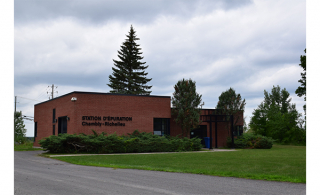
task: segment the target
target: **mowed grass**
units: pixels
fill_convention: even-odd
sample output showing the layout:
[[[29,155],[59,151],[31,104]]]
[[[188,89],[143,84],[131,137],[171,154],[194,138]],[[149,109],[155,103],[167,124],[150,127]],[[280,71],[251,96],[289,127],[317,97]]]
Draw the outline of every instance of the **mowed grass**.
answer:
[[[229,177],[233,177],[275,181],[282,181],[298,183],[306,183],[306,146],[301,146],[274,145],[272,149],[245,149],[232,152],[208,152],[155,154],[129,155],[105,155],[83,156],[61,157],[54,157],[52,158],[75,164],[81,165],[105,167],[120,168],[136,169],[160,171],[190,173]]]
[[[40,148],[33,148],[33,142],[27,142],[23,144],[14,144],[14,151],[31,151],[40,150],[44,150]]]

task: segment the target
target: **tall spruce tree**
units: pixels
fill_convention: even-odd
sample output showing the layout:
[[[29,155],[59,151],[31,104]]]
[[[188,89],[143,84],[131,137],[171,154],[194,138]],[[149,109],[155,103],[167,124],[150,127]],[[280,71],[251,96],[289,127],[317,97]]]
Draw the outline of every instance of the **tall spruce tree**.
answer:
[[[148,73],[144,70],[149,67],[143,65],[147,62],[140,62],[144,58],[140,55],[143,53],[139,51],[142,49],[138,47],[140,46],[135,42],[140,39],[136,37],[136,33],[131,24],[130,30],[128,35],[126,35],[127,39],[126,38],[121,47],[120,51],[118,51],[118,56],[120,60],[115,60],[113,59],[115,67],[112,67],[113,72],[112,75],[109,75],[109,84],[106,84],[113,89],[109,91],[112,93],[130,94],[143,95],[150,95],[151,91],[148,91],[153,87],[146,84],[153,79],[146,78]]]

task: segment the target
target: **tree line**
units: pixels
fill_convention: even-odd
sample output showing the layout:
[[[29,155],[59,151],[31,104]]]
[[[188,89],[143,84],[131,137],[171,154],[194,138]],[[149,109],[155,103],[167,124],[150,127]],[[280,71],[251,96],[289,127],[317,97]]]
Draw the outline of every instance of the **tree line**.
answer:
[[[289,92],[285,88],[281,90],[280,86],[273,86],[270,94],[264,89],[264,100],[253,112],[248,127],[252,133],[271,137],[279,142],[305,142],[305,122],[306,118],[303,120],[297,110],[295,104],[292,104]],[[112,68],[113,72],[109,77],[109,82],[108,86],[112,88],[111,93],[135,94],[142,95],[150,95],[152,86],[146,85],[152,79],[146,78],[147,74],[146,69],[149,66],[144,66],[145,62],[141,62],[142,58],[139,46],[135,41],[140,40],[136,36],[136,32],[131,25],[127,39],[123,43],[118,54],[119,60],[113,60],[115,68]],[[175,121],[181,126],[182,131],[182,135],[187,136],[191,130],[198,127],[201,122],[200,117],[201,109],[204,104],[202,101],[202,96],[196,92],[196,82],[190,79],[183,79],[178,81],[174,87],[174,91],[172,99],[172,113],[175,117]],[[230,87],[219,96],[219,100],[215,109],[221,109],[225,115],[234,115],[239,112],[244,112],[246,103],[244,98],[242,101],[241,95],[236,93],[234,89]],[[300,97],[304,96],[304,100],[306,100],[306,55],[301,55],[299,65],[303,68],[302,77],[298,82],[301,84],[295,92]],[[238,122],[239,118],[235,118],[234,125]],[[306,104],[303,109],[306,111]]]

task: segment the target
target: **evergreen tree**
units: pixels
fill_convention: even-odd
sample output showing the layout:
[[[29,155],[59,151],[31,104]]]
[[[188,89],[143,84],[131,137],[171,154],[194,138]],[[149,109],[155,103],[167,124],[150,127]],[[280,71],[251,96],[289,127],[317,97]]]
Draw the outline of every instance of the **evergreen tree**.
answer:
[[[176,117],[174,119],[176,123],[180,124],[182,131],[182,136],[188,136],[188,133],[193,129],[199,126],[200,122],[201,124],[200,117],[201,107],[205,104],[200,102],[203,100],[201,99],[202,95],[199,95],[196,91],[196,83],[191,80],[192,79],[186,80],[182,79],[174,86],[175,92],[173,93],[172,102],[173,109],[172,110],[172,115]]]
[[[244,116],[240,115],[240,113],[244,111],[246,103],[245,102],[245,98],[243,101],[240,94],[236,94],[235,90],[234,89],[230,87],[231,88],[221,93],[220,97],[219,95],[219,100],[217,104],[216,109],[221,109],[223,113],[228,115],[232,115],[234,116],[233,123],[234,128],[238,121]],[[227,123],[227,129],[230,129],[229,123]],[[230,133],[229,130],[228,133]]]
[[[299,65],[303,68],[303,72],[301,73],[301,77],[303,77],[299,80],[297,81],[301,83],[301,86],[298,87],[295,92],[299,97],[305,96],[304,99],[305,102],[306,100],[306,55],[301,55],[300,58],[300,63]],[[306,105],[304,105],[303,108],[305,112],[306,115]],[[306,49],[304,51],[306,54]]]
[[[138,47],[140,46],[135,42],[140,39],[136,37],[136,33],[131,24],[130,30],[128,35],[126,35],[127,39],[123,43],[120,50],[118,53],[119,60],[113,60],[115,67],[112,67],[113,72],[112,75],[109,75],[109,84],[107,84],[111,89],[112,87],[111,93],[131,94],[144,95],[150,95],[151,91],[148,90],[153,86],[148,86],[147,83],[153,79],[146,78],[148,73],[144,70],[149,67],[143,65],[147,62],[140,62],[144,58],[140,55],[143,53],[139,51],[142,49]]]
[[[26,131],[24,123],[22,116],[22,112],[15,112],[14,115],[14,141],[18,143],[24,143],[26,139],[25,137]]]

